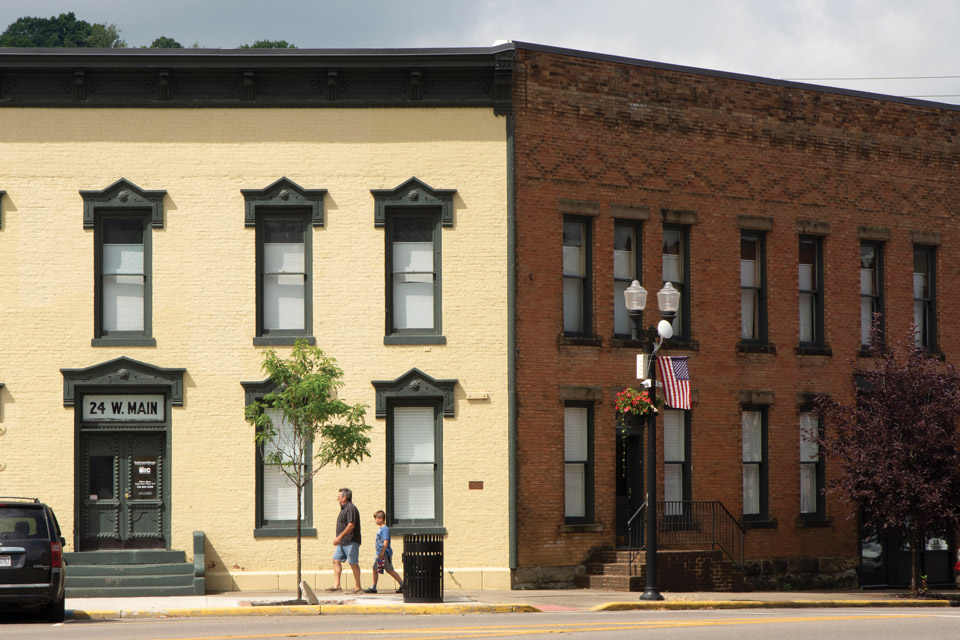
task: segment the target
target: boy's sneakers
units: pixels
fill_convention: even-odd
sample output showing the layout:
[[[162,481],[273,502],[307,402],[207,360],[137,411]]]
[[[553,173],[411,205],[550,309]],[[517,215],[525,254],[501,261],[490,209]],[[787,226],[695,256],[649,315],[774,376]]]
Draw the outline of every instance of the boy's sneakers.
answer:
[[[362,592],[369,594],[375,594],[377,593],[377,589],[375,587],[371,587],[366,589]]]
[[[396,593],[403,593],[404,583],[401,582],[397,588],[396,591]]]

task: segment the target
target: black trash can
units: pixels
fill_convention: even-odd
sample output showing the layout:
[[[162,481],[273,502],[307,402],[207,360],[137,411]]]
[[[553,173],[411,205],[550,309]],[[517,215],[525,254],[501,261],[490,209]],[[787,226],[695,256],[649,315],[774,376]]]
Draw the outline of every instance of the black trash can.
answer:
[[[403,538],[403,599],[405,603],[438,603],[443,601],[443,534],[405,534]]]

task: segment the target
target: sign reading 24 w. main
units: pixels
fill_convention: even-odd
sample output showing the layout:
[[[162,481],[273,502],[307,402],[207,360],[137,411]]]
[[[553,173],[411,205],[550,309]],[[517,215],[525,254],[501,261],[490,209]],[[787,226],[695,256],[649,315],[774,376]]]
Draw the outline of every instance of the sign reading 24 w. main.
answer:
[[[83,421],[128,421],[155,422],[164,420],[164,396],[159,394],[155,395],[88,395],[83,397]]]

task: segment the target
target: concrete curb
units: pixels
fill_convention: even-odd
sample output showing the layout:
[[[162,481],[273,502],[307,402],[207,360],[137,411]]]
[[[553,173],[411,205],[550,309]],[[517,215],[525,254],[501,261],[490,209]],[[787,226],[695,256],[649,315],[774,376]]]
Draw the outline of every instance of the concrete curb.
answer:
[[[540,613],[539,608],[529,605],[443,604],[424,604],[416,605],[306,605],[168,609],[146,610],[116,610],[102,611],[68,610],[66,618],[76,620],[108,620],[142,618],[234,617],[251,616],[307,616],[330,615],[375,615],[392,614],[415,615],[459,615],[471,613]]]
[[[948,600],[895,599],[897,600],[822,600],[796,601],[685,601],[631,602],[619,602],[607,603],[590,608],[590,611],[668,610],[681,610],[722,609],[726,610],[743,609],[772,609],[785,608],[789,609],[810,608],[899,608],[922,607],[949,607],[954,605]]]

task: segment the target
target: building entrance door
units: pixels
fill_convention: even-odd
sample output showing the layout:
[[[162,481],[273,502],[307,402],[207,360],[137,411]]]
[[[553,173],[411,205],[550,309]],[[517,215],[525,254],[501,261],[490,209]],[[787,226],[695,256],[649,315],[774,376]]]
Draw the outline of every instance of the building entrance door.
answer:
[[[643,441],[642,430],[637,428],[618,428],[616,436],[616,533],[617,547],[630,546],[628,520],[634,515],[644,502]],[[633,524],[638,536],[643,524],[638,517]]]
[[[912,551],[910,542],[897,532],[879,532],[862,526],[860,550],[861,554],[860,587],[908,587],[911,581]],[[955,585],[952,564],[953,552],[948,535],[925,535],[918,557],[920,574],[927,576],[927,582],[929,586]]]
[[[165,549],[164,524],[164,495],[166,462],[164,458],[165,433],[161,431],[102,431],[82,433],[79,482],[80,522],[79,551],[113,549]]]

